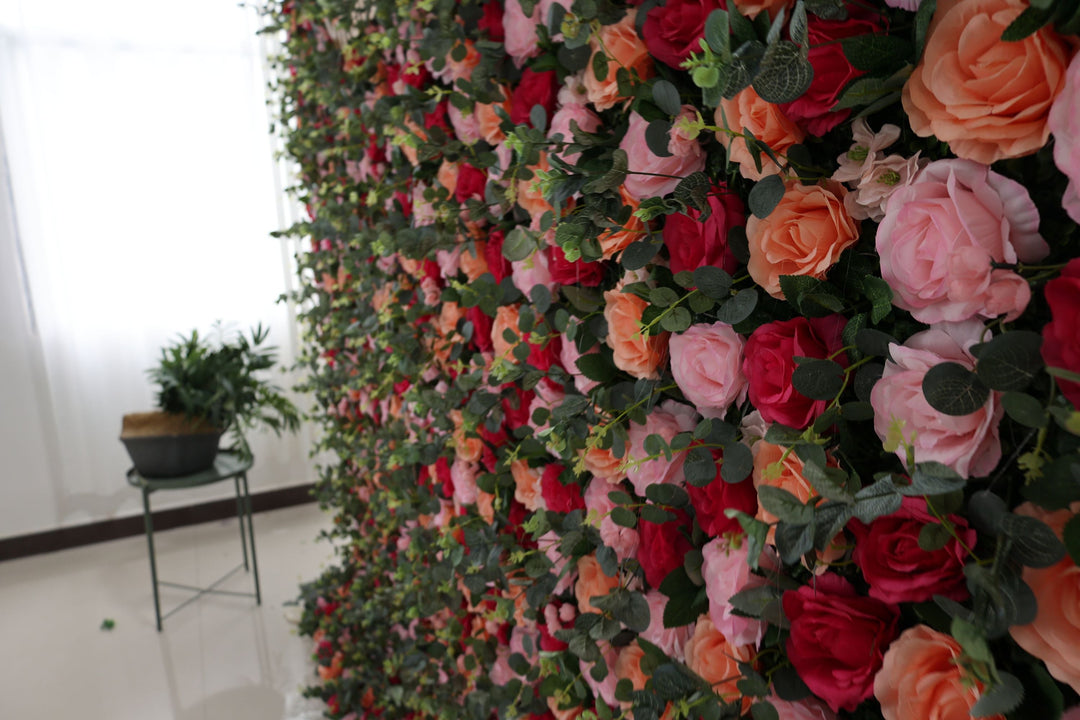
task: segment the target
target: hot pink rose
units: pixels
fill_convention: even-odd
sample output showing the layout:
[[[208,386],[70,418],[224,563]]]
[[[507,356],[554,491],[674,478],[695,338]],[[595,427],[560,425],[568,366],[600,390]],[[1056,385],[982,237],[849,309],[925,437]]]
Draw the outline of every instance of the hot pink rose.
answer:
[[[757,511],[757,494],[752,482],[728,483],[721,478],[722,453],[721,449],[711,449],[715,461],[716,475],[708,484],[702,487],[687,485],[687,491],[694,509],[698,524],[704,533],[712,538],[731,533],[741,533],[741,527],[737,519],[727,517],[725,511],[731,507],[753,516]]]
[[[709,603],[709,613],[715,627],[733,644],[757,646],[764,634],[766,624],[757,619],[736,615],[730,601],[732,595],[746,589],[764,586],[768,580],[762,576],[751,573],[747,560],[747,544],[739,537],[734,541],[724,538],[714,538],[702,548],[704,560],[702,571]]]
[[[547,509],[561,513],[567,513],[577,509],[585,509],[585,504],[580,485],[572,480],[564,485],[560,477],[564,469],[561,464],[553,463],[546,466],[541,476],[541,492]]]
[[[927,402],[922,389],[923,378],[930,368],[947,361],[956,362],[970,369],[974,367],[974,360],[967,348],[983,339],[984,328],[977,320],[964,323],[946,324],[914,335],[903,345],[890,344],[891,360],[887,362],[883,375],[871,392],[875,429],[880,438],[886,439],[895,420],[902,422],[905,441],[913,445],[916,461],[936,461],[947,465],[963,476],[980,477],[988,475],[1002,458],[998,427],[1004,412],[996,393],[992,393],[985,405],[974,413],[962,416],[948,416],[932,408]],[[903,462],[906,457],[906,450],[901,446],[896,452]]]
[[[689,519],[683,510],[674,511],[675,518],[662,523],[656,523],[643,519],[639,523],[641,541],[638,551],[638,559],[644,573],[646,581],[654,588],[658,588],[668,574],[676,568],[682,566],[686,553],[693,547],[687,535],[691,524]]]
[[[770,322],[757,328],[747,341],[744,354],[743,371],[749,383],[749,399],[767,423],[777,422],[795,428],[804,429],[825,410],[826,402],[822,400],[813,400],[796,391],[790,379],[796,367],[793,357],[827,358],[842,347],[841,333],[846,321],[842,315],[831,315],[821,318],[797,317],[791,320]],[[833,359],[842,364],[847,364],[843,354]]]
[[[673,335],[669,342],[671,368],[674,378],[687,400],[691,402],[704,417],[722,417],[733,403],[742,403],[746,398],[747,382],[742,370],[743,351],[746,341],[726,323],[717,322],[708,325],[704,324],[693,325],[681,334]]]
[[[881,667],[885,650],[898,633],[899,611],[897,607],[869,597],[860,597],[848,581],[832,573],[827,573],[795,591],[785,591],[782,600],[784,612],[791,624],[791,632],[786,646],[788,657],[805,684],[834,711],[844,710],[851,711],[873,694],[874,676]]]
[[[557,92],[557,80],[555,71],[534,72],[531,68],[526,68],[523,72],[518,86],[512,92],[510,113],[511,121],[516,124],[526,124],[531,126],[531,111],[536,104],[543,107],[546,117],[550,118],[554,109]]]
[[[924,602],[938,595],[962,602],[969,597],[963,568],[967,560],[967,552],[956,538],[950,538],[944,547],[934,551],[922,550],[918,541],[921,528],[937,521],[928,511],[926,501],[920,497],[904,497],[901,509],[889,515],[881,517],[866,525],[856,519],[848,526],[857,540],[852,558],[870,585],[869,595],[889,603]],[[975,547],[976,534],[962,517],[950,514],[949,519],[963,543],[969,548]]]
[[[549,268],[551,277],[554,282],[565,285],[579,285],[587,287],[597,287],[603,279],[606,267],[603,262],[589,262],[581,259],[571,262],[567,259],[564,250],[557,245],[553,245],[548,248],[549,252]]]
[[[664,243],[669,252],[671,272],[691,271],[706,265],[719,267],[730,273],[734,272],[738,263],[728,246],[728,233],[732,228],[746,225],[745,207],[740,197],[721,182],[714,186],[707,199],[711,212],[708,218],[702,221],[700,212],[691,208],[688,214],[677,213],[667,217],[663,232]]]
[[[993,318],[1003,314],[1011,321],[1024,312],[1030,298],[1029,284],[1011,270],[991,268],[991,263],[1035,262],[1046,256],[1050,250],[1038,230],[1040,216],[1025,187],[971,160],[939,160],[928,165],[911,184],[892,194],[877,233],[876,243],[883,277],[894,291],[894,305],[910,311],[916,319],[927,324],[965,320],[972,317]]]
[[[634,200],[641,200],[650,197],[660,197],[671,192],[683,178],[695,172],[703,170],[705,165],[705,153],[698,142],[673,142],[674,138],[669,140],[669,150],[672,154],[667,157],[660,157],[652,153],[645,140],[645,133],[649,123],[636,112],[631,112],[627,131],[618,146],[628,154],[628,173],[623,187]],[[693,109],[684,105],[684,113],[693,113]],[[652,173],[647,175],[635,173]]]
[[[506,0],[504,9],[503,26],[505,37],[505,47],[507,54],[511,56],[517,66],[521,67],[525,60],[539,54],[539,47],[536,27],[543,21],[540,17],[540,8],[538,3],[531,16],[525,15],[519,0]]]
[[[672,400],[666,400],[649,414],[644,425],[631,423],[629,431],[629,446],[627,452],[631,465],[627,470],[627,475],[637,494],[644,498],[646,489],[649,485],[663,483],[684,484],[683,466],[685,459],[685,453],[673,453],[669,462],[663,454],[656,458],[650,460],[644,449],[644,440],[651,434],[657,434],[669,442],[680,432],[692,431],[697,423],[697,414],[692,408]]]
[[[1067,69],[1065,79],[1065,85],[1054,101],[1048,117],[1048,129],[1054,136],[1055,142],[1053,150],[1055,164],[1069,179],[1062,203],[1069,216],[1076,222],[1080,223],[1080,145],[1080,54],[1074,56]]]
[[[642,35],[649,52],[655,57],[675,69],[693,53],[703,53],[699,41],[704,35],[704,25],[709,14],[716,9],[728,9],[725,0],[669,0],[666,4],[654,7],[648,12],[642,31]]]
[[[1045,296],[1051,312],[1051,320],[1043,329],[1042,355],[1047,365],[1080,373],[1080,334],[1077,330],[1080,325],[1080,258],[1074,258],[1062,271],[1060,276],[1047,283],[1045,287]],[[1059,379],[1058,384],[1062,392],[1075,408],[1080,409],[1080,383]]]

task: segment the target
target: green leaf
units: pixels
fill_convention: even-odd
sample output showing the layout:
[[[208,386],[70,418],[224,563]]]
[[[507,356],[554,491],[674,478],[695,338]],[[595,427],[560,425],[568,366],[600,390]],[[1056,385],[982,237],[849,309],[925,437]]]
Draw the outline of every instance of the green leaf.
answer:
[[[808,11],[823,19],[830,20],[845,20],[848,14],[846,0],[806,0],[806,7]]]
[[[730,325],[735,325],[750,317],[758,303],[758,294],[756,288],[744,288],[722,304],[717,311],[716,315],[717,319]]]
[[[782,593],[779,588],[773,585],[768,584],[744,589],[737,592],[729,598],[729,602],[734,609],[750,617],[761,618],[767,606],[780,597]]]
[[[732,55],[731,61],[724,66],[720,86],[724,98],[731,99],[745,88],[749,86],[757,74],[767,47],[757,39],[744,42]],[[740,131],[742,129],[737,127],[730,130]]]
[[[649,123],[646,129],[645,136],[646,144],[651,153],[659,157],[671,157],[672,153],[669,150],[669,136],[672,126],[671,121],[664,119],[658,119]]]
[[[717,466],[710,451],[702,447],[693,447],[687,452],[683,468],[687,483],[695,487],[704,487],[713,481],[717,474]]]
[[[608,72],[608,59],[605,53],[599,51],[593,54],[591,64],[593,73],[597,81],[603,82],[607,78]]]
[[[733,280],[730,274],[721,268],[710,265],[706,265],[693,270],[693,283],[700,292],[713,299],[720,300],[728,298]]]
[[[904,38],[882,34],[865,34],[842,39],[841,44],[845,56],[856,69],[873,74],[889,73],[899,68],[910,60],[914,52],[911,42]]]
[[[884,280],[875,276],[864,276],[862,280],[863,294],[872,302],[871,319],[872,323],[876,324],[882,321],[892,310],[893,291]]]
[[[960,617],[952,617],[950,633],[960,645],[966,655],[973,660],[993,665],[994,660],[985,636],[976,626]]]
[[[702,597],[704,588],[697,585],[691,580],[684,567],[680,566],[674,569],[664,578],[659,589],[668,599],[664,609],[663,624],[665,628],[673,628],[682,627],[694,623],[702,612],[708,612],[708,605],[707,596]]]
[[[972,347],[972,353],[977,357],[976,372],[980,380],[989,388],[1003,392],[1024,390],[1036,376],[1044,365],[1041,354],[1042,337],[1038,333],[1027,331],[1010,331],[997,336],[988,342]]]
[[[821,497],[846,503],[854,502],[854,497],[848,489],[847,482],[849,477],[845,471],[839,468],[820,465],[816,462],[804,462],[803,469],[803,476]]]
[[[929,405],[945,415],[956,416],[964,416],[975,412],[983,407],[990,395],[990,391],[974,372],[958,363],[952,362],[939,363],[925,374],[922,385],[923,393]]]
[[[1032,517],[1008,513],[1002,519],[1001,524],[1002,532],[1012,539],[1011,557],[1025,566],[1036,568],[1050,567],[1060,561],[1066,555],[1066,548],[1051,528],[1041,521]]]
[[[748,207],[753,215],[759,218],[765,218],[774,210],[783,198],[786,190],[783,180],[779,175],[768,175],[753,186],[748,195]]]
[[[638,592],[630,592],[629,600],[625,608],[621,608],[613,613],[616,619],[623,623],[626,627],[636,632],[644,632],[650,624],[650,612],[648,603],[643,595]]]
[[[915,20],[915,61],[917,62],[921,59],[925,45],[929,25],[936,10],[937,0],[922,0],[916,13]]]
[[[579,371],[588,379],[596,382],[607,383],[613,380],[617,373],[617,369],[604,352],[597,352],[580,356],[576,361],[576,365]]]
[[[654,670],[651,681],[656,693],[662,700],[669,701],[676,700],[692,693],[698,688],[698,682],[676,664],[669,663],[659,666]]]
[[[623,507],[614,507],[611,512],[611,520],[617,525],[629,528],[634,528],[637,524],[637,517],[630,509]]]
[[[789,41],[781,40],[768,47],[762,58],[759,72],[754,79],[752,85],[760,97],[767,102],[777,104],[791,102],[799,98],[809,87],[814,77],[813,67],[798,46]]]
[[[720,469],[720,475],[722,480],[729,483],[739,483],[749,477],[753,469],[753,455],[749,448],[742,443],[735,442],[724,445],[724,453]]]
[[[1021,487],[1021,493],[1027,499],[1048,510],[1058,510],[1068,508],[1071,503],[1080,500],[1080,458],[1074,454],[1059,457],[1042,467],[1043,476],[1032,483]]]
[[[902,497],[898,492],[891,479],[886,477],[881,479],[857,492],[855,496],[854,514],[861,521],[868,524],[879,517],[885,516],[897,511],[902,503]]]
[[[810,523],[813,519],[813,506],[805,504],[789,492],[780,488],[767,485],[762,485],[757,488],[759,504],[764,509],[782,521],[795,525],[804,525]]]
[[[784,564],[791,565],[797,563],[804,555],[812,550],[814,546],[814,526],[810,524],[794,524],[782,521],[776,526],[775,543],[781,559]]]
[[[626,247],[623,251],[620,260],[624,268],[628,270],[637,270],[645,267],[656,255],[659,250],[661,243],[650,240],[639,240]]]
[[[806,397],[816,400],[832,400],[839,394],[844,385],[844,369],[840,364],[828,359],[810,358],[802,358],[796,357],[795,360],[798,364],[793,373],[791,381],[795,390]]]
[[[653,85],[652,90],[653,100],[658,107],[664,112],[672,116],[678,115],[681,111],[682,105],[678,90],[671,82],[663,79],[659,79]]]
[[[952,536],[948,529],[939,523],[928,523],[921,528],[918,537],[918,546],[923,550],[929,552],[934,552],[945,547],[952,538]]]
[[[907,496],[941,495],[963,489],[966,485],[966,479],[951,468],[941,463],[933,461],[917,463],[914,470],[911,474],[911,483],[907,485],[896,485],[897,492]]]
[[[1080,565],[1080,515],[1075,515],[1064,525],[1063,542],[1070,557],[1076,565]]]
[[[641,516],[642,520],[657,524],[662,524],[676,519],[675,515],[654,504],[647,504],[641,507]]]
[[[649,293],[648,299],[651,304],[661,308],[666,308],[678,302],[679,296],[675,291],[668,287],[660,286],[662,287],[653,288]]]
[[[684,489],[676,485],[667,483],[658,483],[650,485],[646,489],[646,495],[647,499],[659,504],[677,507],[683,507],[689,504],[689,497]]]
[[[706,20],[704,30],[704,38],[709,46],[721,59],[726,61],[731,56],[730,43],[730,37],[729,16],[727,10],[717,9],[711,12]]]
[[[712,188],[712,182],[706,174],[700,171],[695,172],[684,178],[677,184],[673,192],[674,199],[689,208],[693,208],[704,213],[708,208],[708,195]]]
[[[1031,5],[1019,14],[1002,33],[1001,38],[1002,42],[1018,42],[1032,35],[1049,23],[1052,17],[1051,11],[1040,9]]]
[[[878,330],[868,328],[859,330],[856,334],[855,341],[857,348],[866,355],[870,355],[889,358],[889,344],[899,344],[895,338],[888,334]]]
[[[512,262],[524,260],[533,254],[539,247],[535,236],[524,227],[516,226],[506,235],[502,249],[503,257]]]
[[[1018,392],[1006,392],[1001,398],[1001,403],[1007,415],[1016,422],[1026,427],[1033,428],[1043,428],[1049,423],[1050,416],[1039,400],[1027,394]]]
[[[660,324],[663,329],[669,332],[680,333],[688,329],[692,323],[692,316],[689,310],[684,307],[680,306],[672,309],[662,317]]]
[[[780,720],[779,714],[775,707],[767,701],[758,701],[753,704],[750,709],[753,720]]]
[[[977,718],[1001,715],[1011,711],[1021,704],[1024,696],[1024,688],[1017,677],[1007,672],[999,672],[997,683],[984,690],[981,697],[972,707],[970,711],[971,716]]]
[[[793,10],[789,24],[789,36],[794,43],[805,50],[808,49],[808,21],[806,7],[803,0],[798,0]]]
[[[751,569],[756,570],[758,566],[760,553],[763,549],[768,534],[769,526],[765,523],[743,512],[730,507],[724,510],[725,517],[737,519],[746,536],[748,552],[748,563]]]

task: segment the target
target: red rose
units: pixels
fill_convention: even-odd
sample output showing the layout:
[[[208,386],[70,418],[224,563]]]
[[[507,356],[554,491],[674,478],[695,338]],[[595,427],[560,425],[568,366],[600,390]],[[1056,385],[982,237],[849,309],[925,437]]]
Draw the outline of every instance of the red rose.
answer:
[[[693,546],[684,533],[690,526],[690,520],[684,511],[675,511],[676,519],[659,524],[642,519],[639,524],[640,542],[637,559],[641,565],[648,583],[654,588],[658,588],[666,576],[673,570],[683,564],[684,556]]]
[[[493,230],[490,234],[484,249],[484,254],[489,270],[498,284],[512,273],[512,264],[501,254],[505,238],[503,231]]]
[[[878,518],[868,526],[854,519],[849,527],[857,539],[852,558],[870,585],[869,596],[891,603],[926,601],[939,594],[960,602],[969,596],[963,571],[967,553],[954,537],[942,549],[931,552],[919,548],[918,539],[921,527],[938,521],[927,511],[923,498],[905,497],[901,509],[890,515]],[[970,548],[976,544],[976,534],[962,517],[951,515],[947,517],[952,522],[961,540]]]
[[[824,20],[810,13],[808,25],[809,54],[808,58],[814,70],[814,78],[808,90],[796,100],[779,106],[786,116],[800,125],[810,134],[816,136],[823,135],[845,120],[850,114],[850,108],[834,112],[830,109],[835,105],[842,91],[850,81],[862,75],[862,71],[855,69],[845,57],[840,39],[859,35],[874,34],[882,30],[875,22],[865,17],[858,17],[853,13],[844,21]]]
[[[550,119],[554,110],[558,92],[557,83],[557,75],[555,71],[534,72],[530,68],[526,68],[517,87],[512,91],[511,100],[510,117],[512,122],[519,125],[528,124],[531,128],[530,112],[535,105],[540,105],[544,108],[547,118]]]
[[[504,14],[502,4],[494,0],[490,0],[482,6],[483,14],[478,22],[478,28],[482,30],[486,30],[490,40],[497,42],[503,42],[505,38],[503,19]]]
[[[577,509],[585,509],[585,504],[580,487],[575,481],[565,485],[560,481],[560,476],[564,469],[563,465],[554,463],[546,466],[541,478],[541,490],[547,509],[556,512],[567,513]]]
[[[754,516],[757,511],[757,494],[752,482],[729,483],[720,478],[720,464],[722,460],[722,450],[715,449],[711,451],[717,463],[715,478],[705,487],[697,487],[688,484],[686,488],[695,511],[698,523],[704,533],[711,537],[717,537],[728,532],[741,532],[741,526],[736,519],[727,518],[723,512],[728,508],[733,508]]]
[[[793,357],[826,358],[842,347],[841,334],[846,321],[843,316],[834,314],[821,318],[798,317],[787,321],[776,321],[763,325],[753,332],[745,345],[743,371],[749,383],[748,397],[767,423],[777,422],[793,428],[802,429],[810,425],[825,409],[827,401],[810,399],[795,390],[791,382],[792,374],[796,366]],[[846,366],[846,358],[841,355],[833,359]]]
[[[670,254],[670,266],[673,273],[691,271],[706,265],[719,267],[732,274],[737,266],[737,260],[728,248],[727,236],[732,227],[745,226],[746,221],[744,204],[737,194],[729,192],[725,184],[721,183],[714,187],[707,200],[712,212],[704,222],[700,221],[701,212],[691,209],[689,215],[679,214],[668,216],[663,232],[663,241]]]
[[[704,37],[704,28],[707,17],[715,9],[727,9],[726,0],[668,0],[667,4],[652,8],[648,13],[642,29],[642,36],[650,54],[670,66],[676,68],[693,53],[702,54],[702,49],[698,41]]]
[[[487,173],[467,163],[462,163],[458,169],[457,184],[455,190],[455,198],[460,204],[470,199],[480,199],[484,197],[484,192],[487,180]]]
[[[1045,287],[1045,296],[1051,312],[1051,321],[1043,328],[1042,356],[1047,365],[1080,373],[1080,334],[1076,331],[1080,323],[1080,257],[1070,261],[1062,271],[1060,276],[1048,282]],[[1075,408],[1080,409],[1080,383],[1057,379],[1058,385],[1065,396]]]
[[[472,337],[470,341],[475,348],[481,352],[491,352],[493,349],[493,344],[491,338],[491,334],[493,323],[493,319],[481,310],[479,306],[475,306],[465,310],[465,318],[472,323],[473,329]]]
[[[429,128],[438,127],[445,131],[452,132],[447,113],[448,101],[443,100],[436,105],[432,112],[424,114],[424,127]]]
[[[449,499],[453,497],[454,485],[452,477],[450,465],[446,458],[439,457],[434,466],[434,476],[442,485],[442,493],[444,498]]]
[[[574,262],[568,261],[562,248],[558,246],[551,246],[549,257],[549,270],[552,280],[563,285],[580,285],[588,287],[596,287],[603,279],[605,267],[602,262],[587,262],[581,259]]]
[[[842,709],[850,711],[873,694],[874,676],[881,667],[884,651],[898,633],[899,609],[874,598],[859,597],[850,583],[838,575],[827,573],[797,590],[785,592],[782,599],[784,612],[792,626],[786,646],[789,659],[806,685],[835,711]]]
[[[524,390],[514,385],[509,385],[510,395],[502,397],[501,404],[503,409],[506,428],[512,431],[527,424],[529,419],[529,409],[535,395],[531,390]]]

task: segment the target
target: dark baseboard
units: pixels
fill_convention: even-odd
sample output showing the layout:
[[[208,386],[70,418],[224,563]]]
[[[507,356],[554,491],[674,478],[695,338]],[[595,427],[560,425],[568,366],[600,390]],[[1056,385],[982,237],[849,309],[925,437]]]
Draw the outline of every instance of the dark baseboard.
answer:
[[[143,534],[145,530],[143,517],[141,515],[95,522],[83,525],[0,539],[0,561],[24,557]],[[236,499],[229,498],[185,507],[152,512],[155,532],[178,527],[213,521],[236,516]],[[252,493],[252,512],[259,512],[314,502],[312,483],[288,488]]]

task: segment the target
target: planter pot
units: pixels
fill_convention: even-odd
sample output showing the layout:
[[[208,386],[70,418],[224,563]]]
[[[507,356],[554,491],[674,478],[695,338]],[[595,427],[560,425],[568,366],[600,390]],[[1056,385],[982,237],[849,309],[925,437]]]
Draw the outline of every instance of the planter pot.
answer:
[[[160,412],[128,414],[124,416],[122,432],[120,437],[136,469],[145,478],[162,478],[182,476],[209,469],[215,460],[222,431],[200,420],[190,420],[181,415],[176,415]]]

